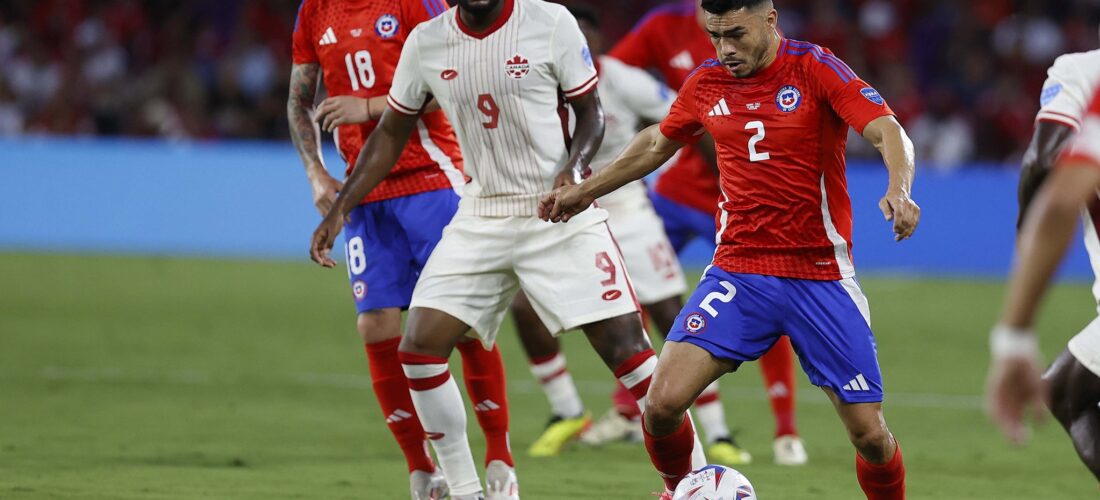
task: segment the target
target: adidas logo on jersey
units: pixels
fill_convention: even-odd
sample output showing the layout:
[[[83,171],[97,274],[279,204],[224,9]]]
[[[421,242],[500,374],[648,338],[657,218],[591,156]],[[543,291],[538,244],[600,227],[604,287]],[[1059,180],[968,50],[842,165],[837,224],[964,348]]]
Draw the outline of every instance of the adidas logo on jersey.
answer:
[[[727,116],[732,114],[728,107],[726,102],[724,98],[721,98],[718,102],[708,114],[707,116]]]
[[[690,53],[686,49],[676,55],[669,61],[669,65],[674,68],[690,71],[694,69],[695,67],[694,61]]]
[[[386,423],[389,424],[399,422],[407,419],[412,417],[413,415],[410,413],[401,409],[396,409],[393,413],[386,418]]]
[[[337,43],[336,34],[331,26],[327,28],[327,29],[319,41],[319,45],[323,46]]]
[[[483,412],[487,411],[491,411],[500,409],[500,406],[491,400],[487,399],[475,405],[475,411]]]
[[[847,384],[842,387],[844,390],[856,392],[857,391],[870,391],[869,387],[863,375],[861,374],[856,374],[858,375]]]

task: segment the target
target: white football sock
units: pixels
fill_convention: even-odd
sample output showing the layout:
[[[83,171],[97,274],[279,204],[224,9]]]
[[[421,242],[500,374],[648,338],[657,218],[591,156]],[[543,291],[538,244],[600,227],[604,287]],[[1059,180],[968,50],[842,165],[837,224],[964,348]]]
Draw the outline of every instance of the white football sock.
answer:
[[[704,434],[708,445],[718,439],[730,437],[730,432],[726,424],[724,408],[720,400],[716,398],[718,391],[718,382],[716,381],[706,387],[697,400],[694,410]]]
[[[459,388],[449,373],[447,364],[438,364],[402,364],[403,368],[410,383],[410,392],[417,414],[434,449],[452,495],[474,495],[483,492],[466,433],[467,418],[463,401]]]
[[[584,411],[584,407],[572,378],[566,366],[565,356],[559,353],[548,360],[537,364],[532,363],[530,367],[531,373],[539,382],[550,404],[553,414],[565,418],[572,418],[579,417]]]

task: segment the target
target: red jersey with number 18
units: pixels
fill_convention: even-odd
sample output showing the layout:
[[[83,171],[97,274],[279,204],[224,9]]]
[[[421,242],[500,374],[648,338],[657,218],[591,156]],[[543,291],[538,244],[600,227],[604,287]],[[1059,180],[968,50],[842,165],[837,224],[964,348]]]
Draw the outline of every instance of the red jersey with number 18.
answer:
[[[415,26],[445,11],[447,7],[443,0],[304,0],[300,7],[293,37],[293,63],[298,64],[320,64],[328,96],[350,96],[369,98],[388,94],[402,48],[409,34]],[[366,203],[463,185],[462,159],[454,131],[441,110],[419,115],[416,132],[412,134],[394,168],[387,176],[362,202]],[[337,129],[336,142],[349,174],[364,143],[376,126],[377,120],[365,123],[342,125]]]
[[[893,113],[880,94],[825,48],[804,42],[782,39],[775,62],[748,78],[736,78],[717,60],[706,61],[688,79],[660,128],[665,137],[693,144],[705,130],[715,139],[722,196],[719,215],[718,247],[713,263],[726,271],[813,280],[839,280],[855,275],[851,255],[852,216],[845,175],[845,145],[849,125],[861,133],[870,121]]]

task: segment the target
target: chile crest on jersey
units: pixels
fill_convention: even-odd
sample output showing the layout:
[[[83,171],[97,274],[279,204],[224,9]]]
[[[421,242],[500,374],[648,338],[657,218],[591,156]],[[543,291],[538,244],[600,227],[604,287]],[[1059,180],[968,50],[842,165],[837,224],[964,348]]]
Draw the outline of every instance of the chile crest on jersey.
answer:
[[[383,39],[389,39],[396,35],[398,30],[399,24],[398,20],[393,14],[384,14],[377,19],[375,26],[376,33]]]
[[[800,106],[802,98],[801,92],[794,85],[786,85],[779,90],[774,98],[778,109],[787,113],[792,112]]]

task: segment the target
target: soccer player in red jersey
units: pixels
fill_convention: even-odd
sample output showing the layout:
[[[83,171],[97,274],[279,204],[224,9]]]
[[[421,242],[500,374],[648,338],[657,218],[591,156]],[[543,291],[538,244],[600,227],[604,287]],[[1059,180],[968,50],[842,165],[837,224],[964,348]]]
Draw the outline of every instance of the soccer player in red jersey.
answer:
[[[683,415],[705,386],[746,361],[756,360],[784,334],[788,335],[809,379],[830,397],[856,449],[857,479],[868,499],[904,499],[904,467],[901,452],[882,415],[883,386],[867,302],[855,278],[851,254],[851,209],[846,187],[844,154],[848,127],[852,127],[879,149],[890,175],[887,190],[879,205],[899,241],[911,236],[919,221],[919,209],[909,196],[914,170],[913,146],[881,95],[824,48],[808,43],[785,39],[776,30],[778,14],[769,0],[703,0],[705,27],[718,54],[689,76],[665,121],[642,131],[615,162],[580,184],[558,188],[541,202],[540,217],[563,222],[586,210],[594,199],[655,170],[683,145],[695,143],[708,132],[716,142],[722,195],[718,249],[713,263],[680,314],[659,359],[645,407],[644,432],[651,459],[665,481],[666,498],[688,472],[694,432]]]
[[[681,89],[689,74],[704,60],[713,57],[714,49],[702,27],[704,14],[697,1],[679,1],[657,8],[644,17],[631,32],[613,47],[609,55],[632,66],[656,70],[671,88]],[[714,147],[710,143],[682,148],[669,167],[659,174],[651,192],[654,207],[663,221],[673,249],[678,253],[695,237],[712,238],[716,228],[716,208],[721,196],[713,157]],[[796,385],[793,354],[788,337],[783,337],[759,361],[776,426],[773,447],[775,462],[782,465],[803,465],[808,458],[796,426]],[[707,440],[707,456],[714,462],[735,465],[751,462],[751,455],[737,445],[728,429],[716,382],[704,390],[695,404],[695,414]],[[618,413],[610,413],[598,422],[585,437],[612,433],[601,429],[630,428],[619,423],[625,418],[639,418],[627,393],[616,406]],[[668,333],[675,318],[675,313],[666,316],[650,314],[661,333]]]
[[[350,284],[358,313],[357,328],[365,344],[373,387],[386,421],[406,457],[413,498],[434,498],[446,493],[446,484],[428,453],[425,432],[417,416],[398,355],[402,309],[407,309],[420,271],[456,211],[463,182],[462,159],[454,132],[442,111],[422,113],[392,172],[350,213],[345,230]],[[316,206],[323,216],[329,211],[342,184],[327,173],[320,153],[318,120],[327,131],[333,132],[348,175],[386,106],[386,99],[405,40],[414,27],[447,9],[443,0],[305,0],[301,5],[293,37],[293,62],[288,109],[291,135],[306,168]],[[511,463],[503,366],[498,349],[486,350],[477,341],[459,343],[468,391],[475,400],[494,402],[476,414],[489,444],[486,461],[500,460]],[[318,80],[322,78],[329,97],[314,109]]]

